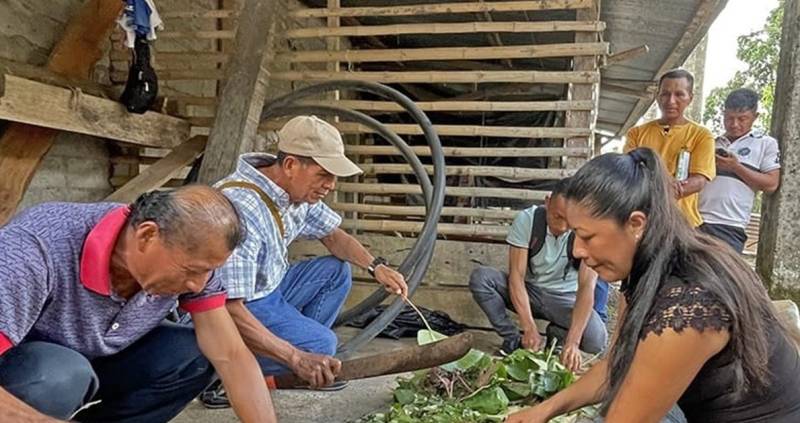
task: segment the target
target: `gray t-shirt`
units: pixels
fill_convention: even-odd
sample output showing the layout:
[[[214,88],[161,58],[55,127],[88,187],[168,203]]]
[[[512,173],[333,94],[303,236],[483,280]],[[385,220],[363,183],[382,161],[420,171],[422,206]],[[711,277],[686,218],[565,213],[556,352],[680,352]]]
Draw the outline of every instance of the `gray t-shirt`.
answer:
[[[728,225],[745,229],[749,222],[755,196],[755,191],[738,176],[732,173],[717,171],[717,177],[706,186],[700,194],[699,201],[699,210],[705,223]],[[774,138],[755,132],[750,133],[732,142],[723,136],[716,139],[716,148],[722,148],[735,155],[742,164],[748,168],[759,172],[766,173],[780,168],[779,150],[778,143]]]
[[[570,231],[566,232],[558,237],[553,236],[548,226],[544,244],[538,254],[531,258],[529,269],[526,273],[526,282],[556,292],[577,292],[577,271],[570,265],[567,250]],[[534,212],[538,206],[533,206],[519,212],[515,218],[506,239],[507,243],[513,246],[527,249],[530,243]],[[531,274],[530,267],[535,271]]]

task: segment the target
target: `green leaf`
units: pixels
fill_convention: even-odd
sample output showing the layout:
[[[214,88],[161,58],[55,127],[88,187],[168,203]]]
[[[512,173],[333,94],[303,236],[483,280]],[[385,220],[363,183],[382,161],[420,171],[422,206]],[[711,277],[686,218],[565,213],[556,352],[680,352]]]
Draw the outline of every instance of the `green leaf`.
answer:
[[[514,401],[522,399],[527,397],[531,395],[531,388],[530,384],[522,382],[517,382],[509,381],[511,382],[506,382],[501,385],[507,396],[509,400]]]
[[[488,414],[498,414],[505,411],[507,409],[509,401],[502,388],[498,386],[481,391],[476,395],[464,401],[464,405],[475,410]]]
[[[418,345],[423,345],[430,344],[437,341],[442,340],[447,338],[447,336],[442,334],[435,331],[431,331],[422,329],[417,332],[417,341]]]
[[[403,405],[410,404],[414,402],[416,396],[413,390],[405,389],[396,389],[394,392],[394,397],[396,402]]]
[[[464,371],[470,369],[481,361],[486,354],[472,348],[466,355],[457,361],[441,365],[440,367],[448,371],[452,372],[456,370],[460,370]],[[446,335],[434,331],[424,330],[419,330],[417,333],[417,339],[418,345],[424,345],[429,344],[448,338]]]

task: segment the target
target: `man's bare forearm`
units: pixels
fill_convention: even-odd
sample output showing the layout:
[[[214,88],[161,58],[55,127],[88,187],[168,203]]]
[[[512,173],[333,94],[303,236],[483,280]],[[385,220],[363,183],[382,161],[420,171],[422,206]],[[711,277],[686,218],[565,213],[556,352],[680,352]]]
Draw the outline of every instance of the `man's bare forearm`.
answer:
[[[340,229],[337,228],[329,235],[321,239],[321,241],[329,251],[333,255],[341,260],[346,261],[360,267],[365,270],[371,264],[374,259],[373,255],[354,237]]]
[[[226,305],[229,312],[244,342],[251,351],[260,356],[271,358],[286,365],[290,364],[293,356],[297,350],[288,342],[278,337],[271,332],[259,321],[255,317],[246,307],[242,300],[229,300]]]
[[[751,188],[756,191],[763,191],[769,193],[774,192],[778,188],[780,176],[779,170],[772,171],[767,173],[763,173],[755,170],[750,169],[740,163],[736,168],[735,173]]]
[[[1,387],[0,388],[0,422],[31,423],[51,423],[60,421],[40,413],[17,398]]]
[[[224,384],[233,408],[240,419],[244,422],[252,423],[273,422],[277,421],[274,414],[270,397],[264,380],[257,362],[254,357],[247,348],[239,348],[232,351],[228,359],[216,360],[213,363]],[[250,389],[255,386],[261,387],[264,389]]]
[[[240,420],[246,423],[277,422],[269,394],[260,368],[255,358],[242,339],[228,311],[224,307],[213,310],[192,314],[199,348],[212,364],[222,380],[233,408]]]
[[[594,303],[594,292],[597,281],[597,274],[591,269],[582,263],[579,272],[578,289],[576,295],[576,301],[571,318],[571,323],[565,341],[568,344],[572,343],[579,345],[588,322],[591,315]]]
[[[700,192],[705,186],[708,182],[708,180],[705,176],[697,174],[692,174],[685,181],[681,182],[682,188],[682,194],[681,198]]]

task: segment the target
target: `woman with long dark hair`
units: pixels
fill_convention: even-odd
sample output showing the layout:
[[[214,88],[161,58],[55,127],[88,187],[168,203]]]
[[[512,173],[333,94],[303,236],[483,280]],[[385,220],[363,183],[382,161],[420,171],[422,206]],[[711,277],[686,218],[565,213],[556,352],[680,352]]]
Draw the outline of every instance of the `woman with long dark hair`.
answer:
[[[683,416],[675,417],[676,403],[688,422],[800,422],[800,360],[794,341],[780,323],[762,282],[752,269],[731,249],[712,238],[692,229],[674,205],[663,165],[652,150],[641,147],[626,154],[606,154],[593,159],[576,174],[566,195],[568,200],[567,219],[576,234],[574,252],[604,280],[623,280],[616,337],[609,354],[577,382],[543,403],[510,416],[506,422],[544,422],[553,417],[590,404],[603,403],[602,411],[606,422],[659,422],[669,413],[673,421],[685,421]]]

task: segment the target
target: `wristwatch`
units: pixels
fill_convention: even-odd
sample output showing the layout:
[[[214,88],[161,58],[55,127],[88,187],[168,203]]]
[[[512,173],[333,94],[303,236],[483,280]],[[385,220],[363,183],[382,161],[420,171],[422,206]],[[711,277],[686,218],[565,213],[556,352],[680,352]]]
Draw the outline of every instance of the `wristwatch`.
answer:
[[[389,264],[387,260],[385,258],[378,256],[379,257],[375,257],[373,261],[368,265],[367,269],[371,276],[375,277],[375,271],[378,266],[383,265],[387,265]]]

